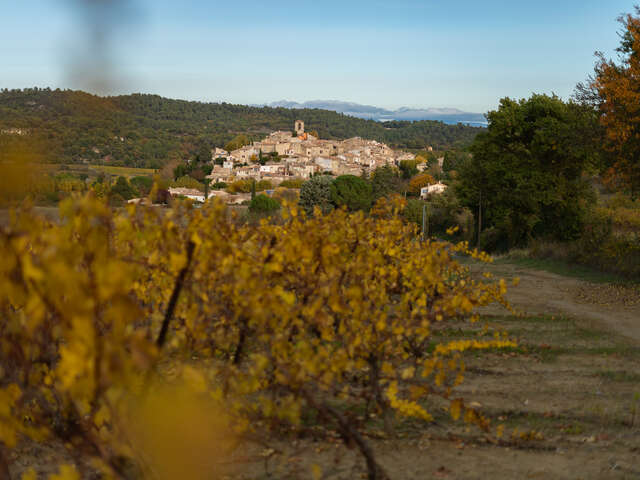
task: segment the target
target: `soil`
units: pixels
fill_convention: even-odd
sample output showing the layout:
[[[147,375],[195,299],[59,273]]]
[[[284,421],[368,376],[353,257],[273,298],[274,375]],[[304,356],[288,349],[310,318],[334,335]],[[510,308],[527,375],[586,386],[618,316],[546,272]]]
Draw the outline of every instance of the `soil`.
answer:
[[[633,340],[640,346],[640,288],[636,286],[626,286],[603,284],[595,284],[578,279],[567,277],[541,270],[535,270],[511,264],[500,264],[476,266],[474,268],[492,272],[497,277],[507,280],[520,279],[517,287],[508,288],[507,298],[517,310],[527,315],[537,314],[569,316],[606,329]],[[504,311],[496,307],[492,307],[485,312],[501,313]]]

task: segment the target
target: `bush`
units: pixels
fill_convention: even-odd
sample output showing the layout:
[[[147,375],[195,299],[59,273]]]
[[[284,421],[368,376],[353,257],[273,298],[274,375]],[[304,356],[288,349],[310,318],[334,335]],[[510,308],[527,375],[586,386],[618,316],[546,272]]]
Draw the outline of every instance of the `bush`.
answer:
[[[273,189],[273,184],[268,180],[264,180],[256,181],[252,179],[246,179],[242,180],[238,180],[230,184],[227,188],[227,192],[232,193],[251,193],[255,183],[255,191],[261,191]]]
[[[274,187],[271,181],[270,180],[262,179],[264,180],[257,181],[256,184],[256,191],[272,190]]]
[[[0,365],[5,366],[0,383],[0,425],[4,446],[13,449],[23,435],[37,442],[54,438],[80,453],[89,451],[106,478],[154,478],[150,472],[160,472],[167,478],[211,478],[211,451],[229,452],[211,437],[212,431],[224,439],[232,429],[240,443],[247,437],[267,442],[283,432],[295,437],[316,430],[358,447],[367,460],[370,478],[384,478],[367,442],[372,423],[350,412],[376,413],[392,436],[395,416],[430,423],[445,405],[453,417],[489,430],[489,420],[462,401],[456,388],[464,379],[464,352],[517,346],[502,335],[474,335],[471,340],[441,337],[446,330],[477,320],[475,310],[505,296],[504,282],[471,281],[468,269],[454,259],[455,252],[466,252],[466,247],[443,242],[415,243],[415,229],[398,218],[399,204],[381,205],[373,216],[339,210],[307,220],[290,210],[281,224],[262,222],[254,227],[232,223],[222,202],[207,202],[199,210],[178,201],[174,211],[142,208],[111,210],[99,200],[87,197],[66,202],[60,207],[62,221],[52,224],[28,212],[18,213],[0,233]]]
[[[282,181],[279,186],[288,188],[299,189],[301,188],[304,182],[305,181],[301,178],[297,178],[293,179],[290,179]]]
[[[120,207],[124,206],[127,202],[126,201],[120,194],[112,192],[109,196],[109,198],[108,202],[110,206],[115,207]]]
[[[453,190],[449,188],[444,193],[436,195],[431,195],[427,202],[429,215],[429,230],[430,234],[444,238],[449,238],[447,232],[450,228],[457,227],[457,231],[453,237],[469,241],[473,239],[475,227],[474,224],[474,217],[470,210],[461,206]]]
[[[330,195],[331,201],[335,207],[339,207],[346,206],[349,211],[355,211],[360,210],[367,211],[370,209],[372,201],[372,187],[370,183],[359,177],[352,175],[343,175],[336,178],[330,187]]]
[[[407,222],[415,224],[420,229],[422,228],[423,216],[423,209],[426,204],[422,200],[416,199],[409,199],[405,208],[403,211],[403,216]]]
[[[303,183],[300,192],[300,197],[299,204],[309,216],[313,213],[315,207],[319,207],[322,213],[328,213],[333,207],[331,203],[331,186],[334,181],[332,177],[326,176],[316,176]]]
[[[226,191],[233,194],[238,193],[250,193],[252,189],[253,180],[246,179],[244,180],[237,180],[231,183],[226,189]]]
[[[150,193],[153,186],[154,181],[152,177],[146,176],[137,176],[130,179],[130,183],[137,191],[138,195],[142,197],[146,196]]]
[[[173,182],[171,182],[171,187],[178,187],[185,188],[196,189],[200,191],[204,191],[204,185],[192,177],[187,175],[186,175],[179,178]]]
[[[277,187],[271,197],[277,200],[281,203],[285,201],[289,203],[294,204],[298,202],[299,198],[299,189],[294,189],[279,187]]]
[[[278,201],[264,194],[261,194],[252,199],[249,205],[249,209],[252,213],[267,214],[273,213],[280,209],[281,205]]]

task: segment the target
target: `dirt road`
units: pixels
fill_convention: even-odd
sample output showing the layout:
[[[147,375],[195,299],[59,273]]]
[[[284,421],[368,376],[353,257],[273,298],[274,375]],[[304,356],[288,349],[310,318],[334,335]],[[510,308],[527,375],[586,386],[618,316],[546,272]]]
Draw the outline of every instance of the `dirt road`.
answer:
[[[604,284],[596,284],[540,270],[536,270],[512,264],[497,263],[474,268],[490,271],[497,277],[509,280],[520,278],[518,286],[509,288],[507,298],[518,311],[528,314],[563,315],[584,321],[619,334],[640,344],[640,288],[636,286],[624,286]],[[496,307],[491,307],[487,312],[503,314],[505,310],[500,310]]]

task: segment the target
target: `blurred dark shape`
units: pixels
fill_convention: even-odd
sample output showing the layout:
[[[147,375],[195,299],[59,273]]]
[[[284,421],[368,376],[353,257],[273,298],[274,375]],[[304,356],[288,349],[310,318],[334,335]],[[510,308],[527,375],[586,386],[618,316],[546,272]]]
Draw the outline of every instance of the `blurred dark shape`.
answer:
[[[77,18],[74,24],[78,27],[70,32],[69,47],[65,49],[64,58],[68,82],[75,88],[98,94],[110,94],[122,89],[127,82],[125,73],[122,68],[122,60],[124,56],[123,46],[130,45],[139,25],[142,16],[138,1],[133,0],[67,0],[67,4]]]

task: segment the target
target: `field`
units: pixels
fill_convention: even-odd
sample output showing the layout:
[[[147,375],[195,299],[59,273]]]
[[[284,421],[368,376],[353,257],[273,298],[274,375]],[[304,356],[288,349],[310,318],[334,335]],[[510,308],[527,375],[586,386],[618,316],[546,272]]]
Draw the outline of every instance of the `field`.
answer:
[[[467,355],[465,380],[457,392],[491,419],[493,425],[505,425],[502,439],[485,435],[475,428],[452,422],[446,409],[436,403],[426,405],[436,418],[430,426],[408,420],[398,423],[394,437],[384,433],[382,423],[372,419],[369,440],[379,460],[393,479],[447,478],[452,479],[502,479],[525,478],[554,479],[631,479],[640,477],[640,307],[637,287],[591,282],[512,263],[500,262],[489,267],[495,274],[508,278],[520,277],[520,285],[510,290],[509,299],[521,314],[511,315],[492,307],[484,311],[477,328],[470,328],[468,322],[450,323],[442,334],[450,337],[473,338],[485,323],[507,331],[518,340],[519,347],[506,351]],[[226,462],[226,479],[308,478],[314,465],[319,466],[325,479],[366,478],[363,462],[356,450],[345,451],[339,438],[308,435],[264,446],[244,448]],[[46,465],[67,455],[62,446],[50,445],[45,447],[31,444],[11,453],[15,475],[34,465],[47,472]]]
[[[157,172],[157,170],[146,168],[139,168],[121,167],[115,166],[95,165],[91,165],[89,169],[99,172],[103,172],[111,175],[118,176],[132,177],[135,176],[148,176],[152,175]]]
[[[102,173],[115,176],[123,176],[127,177],[142,176],[153,176],[157,171],[153,169],[145,168],[136,168],[102,165],[67,164],[66,165],[54,164],[38,164],[35,166],[43,171],[60,173],[67,172],[75,175],[84,174],[95,177]]]

